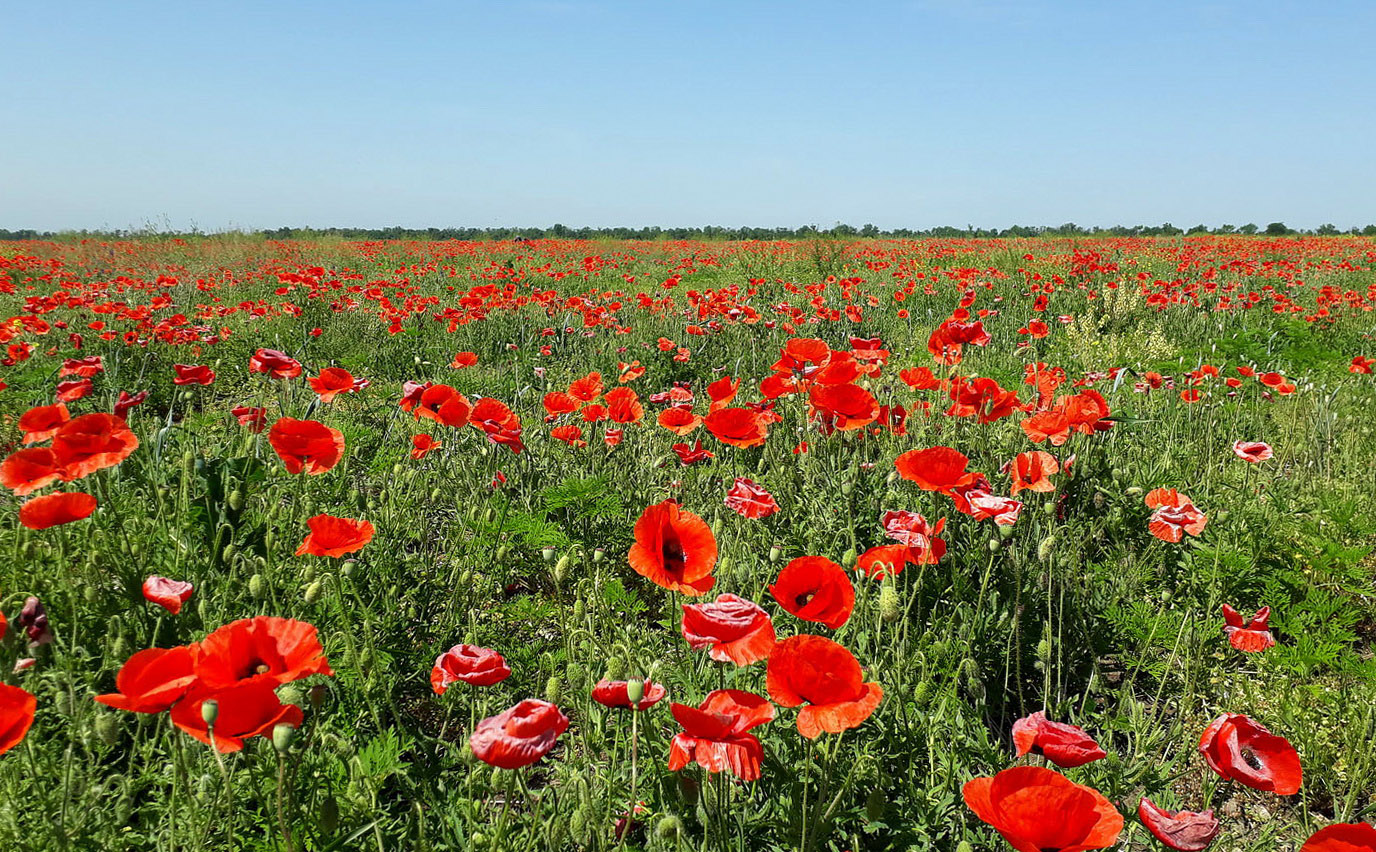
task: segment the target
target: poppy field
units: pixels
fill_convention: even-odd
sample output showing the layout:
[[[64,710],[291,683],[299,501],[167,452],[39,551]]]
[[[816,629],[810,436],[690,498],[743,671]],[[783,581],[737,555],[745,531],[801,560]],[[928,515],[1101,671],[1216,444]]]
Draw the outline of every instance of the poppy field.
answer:
[[[0,242],[0,840],[17,849],[817,850],[1376,852],[1376,239],[1359,236],[748,241],[284,241],[220,238]]]

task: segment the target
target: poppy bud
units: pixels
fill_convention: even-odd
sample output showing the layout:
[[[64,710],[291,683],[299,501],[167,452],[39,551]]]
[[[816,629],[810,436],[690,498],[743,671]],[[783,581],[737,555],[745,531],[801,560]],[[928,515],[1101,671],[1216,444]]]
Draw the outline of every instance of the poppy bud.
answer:
[[[272,733],[272,739],[274,747],[279,753],[284,754],[290,750],[296,734],[296,728],[290,724],[280,723],[274,726]]]
[[[901,609],[896,588],[892,584],[886,583],[880,588],[879,603],[879,611],[884,622],[891,623],[895,622],[901,617]]]
[[[681,820],[676,816],[669,814],[660,819],[655,828],[656,835],[662,840],[667,841],[675,841],[681,836],[683,828]]]
[[[627,682],[627,696],[632,705],[638,705],[644,696],[644,681],[637,679],[633,679]]]
[[[198,616],[203,623],[209,620],[207,616],[208,612],[208,600],[203,597],[198,600],[196,610]]]
[[[569,556],[566,554],[561,556],[555,564],[553,570],[553,577],[556,585],[561,585],[566,577],[568,567],[570,560]]]
[[[430,493],[429,498],[430,502],[438,502],[441,496],[441,492],[439,488],[434,488]]]
[[[576,690],[580,690],[586,684],[587,674],[586,667],[579,663],[574,662],[568,665],[565,670],[565,676],[568,682],[569,686]]]
[[[1216,521],[1221,522],[1226,521],[1230,513],[1226,510],[1219,510],[1216,514]]]
[[[720,540],[722,533],[722,528],[723,526],[721,517],[716,517],[711,526],[711,531],[715,539]]]
[[[307,605],[314,604],[320,597],[324,586],[320,580],[316,580],[307,587],[304,593],[304,600]]]
[[[882,818],[886,807],[886,803],[883,791],[876,786],[870,790],[866,800],[865,809],[865,814],[868,821],[876,821]]]
[[[97,717],[95,725],[96,733],[105,745],[113,747],[119,740],[121,731],[118,717],[112,714],[104,713]]]
[[[101,597],[101,591],[94,586],[87,585],[82,593],[87,603],[97,603]]]
[[[394,477],[400,477],[403,473],[405,471],[405,467],[399,463],[394,464],[392,469],[392,473]]]
[[[1138,486],[1131,486],[1125,490],[1125,495],[1135,497],[1140,496],[1144,493],[1142,488]]]
[[[562,679],[557,675],[553,675],[547,680],[545,691],[545,699],[548,703],[557,705],[562,697]]]
[[[625,672],[625,659],[619,656],[615,656],[607,661],[605,673],[606,679],[614,681],[621,680]]]
[[[776,543],[771,546],[768,552],[768,557],[770,562],[777,562],[782,554],[782,546]]]
[[[221,555],[222,562],[227,563],[232,562],[237,554],[237,549],[234,544],[230,543],[223,548]]]
[[[969,843],[969,842],[962,840],[958,845],[955,852],[973,852],[973,849]]]
[[[1126,478],[1125,473],[1121,468],[1113,468],[1111,472],[1111,477],[1114,482],[1121,483]]]
[[[219,713],[219,705],[218,700],[212,698],[207,700],[202,703],[201,710],[202,719],[209,728],[213,728],[218,717]]]
[[[1043,504],[1043,510],[1046,515],[1053,515],[1056,510],[1056,506],[1054,502],[1049,501]]]
[[[347,578],[351,578],[354,574],[358,563],[356,560],[346,560],[342,565],[340,570],[342,575]]]
[[[925,708],[929,702],[930,698],[930,682],[926,680],[922,680],[913,688],[912,698],[914,705],[919,709]]]
[[[244,504],[244,495],[241,490],[235,489],[228,494],[227,502],[231,510],[238,511],[242,509]]]
[[[992,538],[987,541],[986,546],[991,553],[997,553],[1002,547],[1002,540],[998,538]]]
[[[848,548],[842,555],[841,563],[844,568],[849,569],[853,568],[857,561],[857,554],[854,548]]]
[[[844,496],[849,496],[853,493],[854,487],[853,481],[846,480],[841,483],[841,491]]]
[[[573,621],[576,623],[581,623],[584,619],[586,614],[584,601],[580,598],[574,602],[572,614]]]
[[[319,818],[321,830],[325,833],[332,833],[337,829],[339,821],[339,811],[337,801],[331,796],[327,796],[321,805]]]
[[[996,528],[1000,538],[1006,540],[1012,536],[1014,531],[1013,527],[1011,525],[1007,526],[999,525]]]
[[[1049,638],[1042,638],[1038,643],[1036,650],[1036,654],[1040,661],[1049,662],[1052,655],[1052,646]]]
[[[261,574],[256,573],[250,577],[248,586],[251,597],[257,600],[265,598],[266,590],[265,582]]]
[[[1040,562],[1045,563],[1049,561],[1053,553],[1053,549],[1056,543],[1054,536],[1048,536],[1039,543],[1037,551],[1037,557]]]
[[[183,453],[181,461],[182,471],[183,475],[187,477],[194,475],[196,458],[193,451],[188,450]]]
[[[498,561],[504,561],[510,551],[507,545],[500,545],[495,552],[495,559]]]
[[[126,638],[121,635],[116,637],[112,643],[110,653],[113,658],[118,659],[126,659],[130,654],[129,644]]]
[[[284,685],[277,690],[277,694],[280,700],[284,704],[291,704],[300,706],[304,696],[299,685],[293,683]]]
[[[606,554],[604,548],[598,547],[593,550],[593,561],[599,563],[605,560]]]
[[[316,569],[314,565],[309,563],[303,567],[301,574],[302,580],[308,583],[313,582],[316,578]]]
[[[267,551],[271,552],[275,550],[276,538],[275,530],[268,530],[264,536],[264,546]]]

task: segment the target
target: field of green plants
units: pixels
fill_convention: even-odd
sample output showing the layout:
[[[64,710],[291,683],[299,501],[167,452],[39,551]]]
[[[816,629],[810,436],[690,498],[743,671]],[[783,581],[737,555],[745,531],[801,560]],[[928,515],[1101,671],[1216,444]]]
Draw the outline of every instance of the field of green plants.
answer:
[[[1174,238],[742,242],[288,242],[229,238],[0,242],[0,841],[21,850],[910,850],[1350,852],[1376,848],[1376,599],[1376,238]]]

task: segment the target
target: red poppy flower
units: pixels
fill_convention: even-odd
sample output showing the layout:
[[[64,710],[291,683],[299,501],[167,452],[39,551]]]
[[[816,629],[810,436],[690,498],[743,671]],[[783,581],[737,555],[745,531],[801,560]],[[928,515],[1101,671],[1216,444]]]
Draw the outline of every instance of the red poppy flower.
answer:
[[[1349,372],[1353,374],[1372,374],[1374,369],[1376,369],[1376,359],[1366,357],[1359,355],[1355,355],[1352,360],[1349,367]]]
[[[1109,847],[1116,843],[1124,825],[1122,816],[1110,802],[1094,789],[1076,784],[1053,770],[1034,766],[1020,766],[1004,770],[991,777],[977,777],[966,783],[962,791],[965,803],[982,821],[990,825],[1019,852],[1078,852]]]
[[[344,518],[323,514],[314,516],[307,521],[310,531],[294,554],[333,557],[340,557],[359,550],[373,539],[375,531],[374,525],[369,521]]]
[[[613,429],[609,428],[604,431],[604,444],[609,447],[617,446],[622,440],[624,436],[624,429]]]
[[[701,417],[685,407],[670,407],[661,412],[657,418],[658,425],[676,435],[683,436],[695,431],[703,422]]]
[[[472,412],[472,407],[466,398],[449,385],[437,384],[428,387],[422,392],[417,403],[412,410],[414,417],[430,419],[453,428],[461,428],[468,423]]]
[[[28,529],[40,530],[84,519],[90,516],[97,507],[97,499],[90,495],[80,492],[60,492],[33,498],[20,507],[18,515],[20,523]]]
[[[804,556],[790,561],[780,573],[775,583],[769,587],[771,593],[784,609],[800,619],[821,623],[834,630],[843,625],[851,616],[854,606],[854,588],[848,575],[839,565],[821,556]]]
[[[546,413],[545,422],[550,422],[562,415],[574,412],[578,406],[578,402],[572,395],[562,392],[555,391],[544,394],[542,403]]]
[[[953,502],[957,510],[977,520],[993,519],[998,526],[1010,526],[1015,525],[1024,504],[1016,500],[991,493],[988,489],[986,481],[980,481],[974,486],[957,490],[952,496]]]
[[[951,319],[938,326],[929,337],[927,348],[929,352],[940,364],[951,366],[961,363],[964,345],[986,346],[992,339],[979,321],[969,323]]]
[[[402,397],[398,406],[404,411],[410,413],[420,404],[424,391],[432,387],[434,383],[426,382],[403,381]]]
[[[278,617],[258,616],[232,622],[214,631],[192,648],[196,675],[208,689],[216,690],[246,684],[266,684],[273,687],[315,674],[333,675],[319,641],[316,628],[309,623]]]
[[[873,395],[860,386],[852,384],[837,384],[814,387],[810,392],[809,399],[812,410],[818,415],[825,426],[840,431],[849,431],[859,429],[873,422],[879,415],[879,406]]]
[[[969,460],[965,455],[950,447],[939,446],[930,448],[905,452],[896,458],[895,467],[903,478],[915,482],[922,490],[935,491],[949,495],[955,490],[974,481],[975,473],[966,471]]]
[[[864,683],[860,665],[848,649],[824,637],[804,634],[790,637],[777,644],[767,663],[767,689],[774,702],[787,708],[807,704],[798,712],[797,727],[803,736],[813,740],[823,732],[838,733],[859,726],[873,713],[883,698],[883,690],[877,682]]]
[[[5,684],[0,684],[0,754],[6,753],[23,740],[30,728],[34,719],[37,704],[36,697],[23,689]]]
[[[426,455],[442,446],[442,442],[435,440],[430,434],[420,434],[412,436],[412,442],[413,448],[411,454],[412,460],[418,460],[423,459]]]
[[[622,362],[618,362],[618,369],[620,373],[618,381],[621,383],[627,383],[635,380],[642,376],[647,369],[639,364],[641,363],[637,360],[629,364]]]
[[[1264,442],[1249,442],[1238,440],[1232,446],[1232,450],[1237,457],[1247,462],[1256,463],[1270,459],[1273,454],[1272,448]]]
[[[675,772],[693,762],[712,773],[727,771],[745,781],[758,781],[763,753],[761,743],[749,730],[774,719],[774,708],[764,697],[740,690],[723,689],[710,692],[698,707],[675,703],[670,706],[676,720],[684,729],[671,740],[668,769]]]
[[[232,409],[231,414],[236,417],[240,424],[247,427],[249,431],[255,434],[261,433],[266,425],[266,408],[239,406]]]
[[[192,583],[184,581],[177,581],[158,576],[149,576],[142,585],[142,592],[146,600],[156,604],[174,615],[179,614],[183,604],[192,596],[194,588]]]
[[[555,705],[536,699],[526,699],[506,711],[480,721],[470,738],[469,742],[475,756],[493,766],[509,769],[521,768],[537,761],[552,749],[557,739],[568,727],[570,721]]]
[[[937,563],[947,550],[945,542],[935,537],[944,529],[945,519],[939,519],[933,526],[920,514],[904,510],[884,512],[880,520],[887,536],[907,546],[908,550],[907,561],[921,565]]]
[[[727,375],[709,384],[706,389],[710,402],[710,411],[716,411],[722,408],[729,406],[736,396],[741,383],[739,379],[733,379]]]
[[[149,391],[141,391],[132,395],[123,390],[121,390],[113,409],[113,415],[122,420],[126,420],[129,411],[145,402],[149,394]]]
[[[139,446],[139,440],[122,419],[106,413],[90,413],[74,418],[61,425],[53,437],[52,450],[62,471],[64,481],[71,481],[85,477],[99,470],[118,465]]]
[[[644,415],[644,409],[637,394],[633,389],[625,387],[618,387],[606,393],[604,398],[607,406],[608,416],[613,422],[621,424],[640,422]]]
[[[1223,604],[1222,609],[1225,620],[1224,632],[1233,648],[1242,651],[1252,653],[1264,651],[1275,645],[1275,640],[1268,627],[1270,607],[1263,607],[1256,612],[1250,621],[1245,623],[1241,614],[1228,604]]]
[[[280,379],[288,379],[300,376],[302,372],[302,365],[297,361],[281,351],[268,349],[258,349],[250,359],[249,366],[250,371],[268,374],[273,378]]]
[[[478,362],[478,356],[475,352],[464,351],[455,354],[449,366],[452,368],[461,369],[475,366]]]
[[[210,385],[215,380],[215,373],[208,366],[200,365],[190,365],[174,364],[173,368],[175,373],[174,384],[179,386],[195,384],[204,385]]]
[[[691,449],[686,443],[673,444],[672,449],[679,458],[681,465],[688,466],[698,462],[714,458],[714,454],[702,447],[700,440],[696,440],[694,445]]]
[[[1139,803],[1138,818],[1155,837],[1167,847],[1178,852],[1200,852],[1209,846],[1221,830],[1221,825],[1210,809],[1200,813],[1185,811],[1172,812],[1162,809],[1145,797]]]
[[[1235,780],[1249,787],[1282,795],[1291,795],[1299,791],[1302,781],[1302,769],[1298,753],[1285,738],[1271,734],[1267,729],[1245,715],[1225,713],[1209,725],[1201,737],[1199,750],[1212,770],[1226,779]]]
[[[500,654],[494,650],[468,644],[458,644],[437,657],[431,673],[431,685],[436,694],[444,694],[450,685],[458,680],[476,686],[489,686],[504,680],[511,675],[511,671]]]
[[[900,544],[872,547],[857,557],[856,569],[875,579],[883,579],[887,576],[899,574],[910,560],[911,551],[907,546]]]
[[[1147,507],[1155,510],[1149,521],[1149,527],[1151,534],[1165,541],[1175,543],[1180,541],[1185,533],[1198,537],[1207,524],[1207,515],[1195,507],[1189,498],[1174,489],[1158,488],[1146,494],[1145,501]]]
[[[702,422],[709,432],[724,443],[741,448],[750,448],[761,444],[767,439],[767,428],[756,412],[748,408],[722,408],[709,414]]]
[[[628,708],[642,711],[651,707],[666,697],[667,691],[664,686],[648,681],[642,683],[642,698],[635,703],[630,700],[627,681],[610,681],[602,678],[591,691],[592,698],[599,703],[610,708]]]
[[[18,450],[5,459],[0,465],[0,484],[12,490],[16,496],[24,496],[55,482],[61,478],[61,472],[56,457],[50,448],[42,447],[32,447]]]
[[[1365,823],[1335,824],[1321,829],[1312,835],[1301,848],[1299,852],[1376,852],[1376,827]]]
[[[349,371],[338,367],[329,367],[321,370],[319,375],[308,379],[309,384],[316,393],[322,403],[331,403],[338,394],[350,393],[360,390],[368,385],[368,379],[355,379]]]
[[[732,488],[728,492],[724,501],[726,506],[746,518],[751,519],[760,519],[776,513],[780,507],[769,492],[748,478],[737,477]]]
[[[1080,727],[1048,720],[1041,710],[1015,722],[1012,728],[1012,738],[1015,745],[1017,756],[1021,757],[1036,749],[1054,764],[1062,768],[1074,768],[1105,757],[1107,753]]]
[[[1022,489],[1042,493],[1055,491],[1055,486],[1048,477],[1059,472],[1059,462],[1049,453],[1038,450],[1018,454],[1011,462],[1010,469],[1013,480],[1010,496],[1016,496]]]
[[[774,647],[776,634],[768,613],[756,603],[728,593],[719,595],[715,602],[684,605],[681,632],[691,649],[698,650],[708,647],[711,659],[721,662],[731,662],[738,666],[747,666],[766,658]]]
[[[570,395],[583,402],[590,402],[598,398],[603,393],[603,382],[600,372],[595,371],[571,382],[569,389]]]
[[[1019,425],[1027,436],[1033,443],[1040,443],[1047,440],[1054,446],[1061,446],[1069,439],[1071,426],[1063,411],[1054,409],[1036,413],[1024,419]]]
[[[114,708],[137,713],[157,713],[168,709],[181,698],[196,682],[191,645],[164,649],[155,648],[137,652],[126,661],[116,676],[116,693],[95,696],[95,701]]]
[[[269,432],[269,442],[286,466],[289,473],[298,474],[304,470],[307,474],[318,475],[329,471],[340,461],[344,448],[344,435],[339,431],[314,420],[300,420],[284,417],[273,424]]]
[[[197,690],[171,707],[171,721],[189,735],[223,753],[240,752],[246,739],[255,736],[271,737],[274,729],[278,724],[300,725],[304,717],[303,711],[295,705],[281,703],[272,685],[265,683],[245,683],[218,691]],[[218,708],[212,732],[203,715],[202,705],[211,698],[217,702]]]
[[[1077,394],[1065,398],[1059,403],[1071,428],[1086,434],[1091,434],[1097,431],[1105,431],[1113,426],[1113,422],[1107,419],[1110,409],[1105,399],[1097,390],[1086,389]]]
[[[93,391],[94,387],[90,379],[82,378],[57,383],[55,399],[60,403],[77,401],[87,396]]]
[[[942,381],[936,377],[928,367],[918,367],[900,371],[899,376],[900,380],[916,391],[939,389],[942,385]]]
[[[75,359],[65,359],[59,372],[59,378],[74,375],[84,378],[90,378],[104,371],[102,356],[90,356],[85,358]]]
[[[636,523],[634,529],[635,542],[630,548],[628,560],[635,571],[663,588],[692,596],[704,594],[711,589],[716,580],[710,575],[717,559],[717,544],[710,528],[699,516],[681,509],[672,499],[646,508]]]
[[[581,428],[572,424],[566,424],[553,428],[550,433],[551,438],[564,442],[573,448],[583,447],[588,444],[583,438],[583,433]]]

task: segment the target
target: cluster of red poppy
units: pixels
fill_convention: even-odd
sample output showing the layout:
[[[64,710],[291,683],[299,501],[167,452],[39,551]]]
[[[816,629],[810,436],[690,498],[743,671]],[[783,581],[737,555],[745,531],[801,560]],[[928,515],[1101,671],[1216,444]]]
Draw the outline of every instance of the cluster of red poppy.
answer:
[[[71,417],[65,403],[30,408],[18,421],[26,445],[51,441],[48,447],[27,447],[10,454],[0,465],[0,482],[19,496],[27,495],[59,481],[72,482],[121,463],[140,445],[138,439],[121,417],[103,413],[92,413]],[[31,529],[39,530],[89,517],[97,507],[96,498],[83,492],[70,491],[52,493],[30,499],[19,508],[20,523]]]

